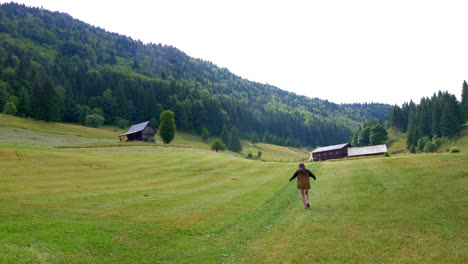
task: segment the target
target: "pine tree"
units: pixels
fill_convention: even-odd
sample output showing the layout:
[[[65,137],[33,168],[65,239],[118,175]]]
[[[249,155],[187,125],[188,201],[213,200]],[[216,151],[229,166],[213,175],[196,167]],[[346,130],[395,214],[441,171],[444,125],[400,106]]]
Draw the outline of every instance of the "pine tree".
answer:
[[[440,127],[441,111],[440,107],[439,98],[437,98],[435,94],[434,95],[432,98],[433,102],[432,107],[432,111],[431,130],[431,135],[434,136],[441,136]]]
[[[463,84],[462,93],[461,105],[463,112],[465,120],[468,120],[468,85],[466,81],[466,79]]]
[[[4,110],[3,109],[5,105],[8,101],[9,99],[9,95],[7,91],[7,83],[4,82],[0,80],[0,112]]]
[[[409,148],[412,146],[414,147],[417,143],[418,138],[416,122],[415,121],[415,114],[413,111],[409,113],[409,117],[407,133],[407,140],[406,145],[407,143],[407,148]]]
[[[385,128],[380,124],[378,124],[371,127],[370,132],[369,140],[371,145],[375,145],[382,144],[386,142],[388,138],[388,134]]]
[[[57,96],[51,80],[47,79],[43,81],[35,80],[33,87],[33,98],[32,112],[36,119],[44,120],[48,122],[51,121],[59,121],[54,119],[58,116],[57,113],[59,110],[56,104],[57,100],[55,100],[56,96]]]
[[[31,101],[30,95],[28,89],[24,87],[22,87],[19,89],[18,96],[18,103],[17,108],[19,117],[20,116],[26,116],[30,115],[30,111]]]
[[[360,132],[361,132],[361,126],[360,126],[357,128],[359,129],[354,132],[350,142],[350,144],[354,146],[358,146],[358,144],[359,140],[358,140]]]
[[[242,151],[242,147],[237,129],[234,127],[233,127],[230,134],[229,139],[228,149],[234,152],[238,152]]]
[[[366,146],[370,144],[370,128],[366,126],[364,127],[363,127],[359,133],[358,138],[358,146]]]
[[[226,146],[227,145],[229,144],[229,138],[230,134],[228,130],[226,123],[223,127],[222,131],[220,135],[220,138]]]
[[[203,126],[201,137],[201,139],[205,141],[209,139],[210,135],[208,128],[204,127]]]
[[[259,141],[256,133],[253,133],[251,137],[251,140],[250,140],[252,144],[255,144],[259,142],[257,141]]]
[[[164,143],[164,144],[168,144],[174,139],[176,130],[175,121],[175,115],[172,111],[168,110],[165,111],[160,114],[160,117],[159,134]]]

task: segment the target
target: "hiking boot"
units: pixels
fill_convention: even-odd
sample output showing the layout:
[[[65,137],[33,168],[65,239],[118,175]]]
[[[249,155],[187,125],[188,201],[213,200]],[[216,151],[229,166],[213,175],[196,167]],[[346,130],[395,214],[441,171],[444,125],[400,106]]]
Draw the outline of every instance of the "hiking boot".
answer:
[[[308,209],[310,206],[310,204],[308,202],[306,206]]]

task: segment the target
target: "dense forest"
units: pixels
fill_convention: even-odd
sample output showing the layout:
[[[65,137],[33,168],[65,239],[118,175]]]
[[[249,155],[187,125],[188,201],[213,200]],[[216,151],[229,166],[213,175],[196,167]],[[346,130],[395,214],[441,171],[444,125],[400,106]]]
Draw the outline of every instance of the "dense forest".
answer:
[[[431,152],[431,150],[435,150],[440,143],[440,138],[449,138],[458,134],[461,130],[466,118],[468,118],[468,85],[465,80],[462,87],[462,99],[460,103],[457,99],[456,96],[447,92],[439,92],[431,97],[421,98],[419,105],[411,101],[400,106],[394,106],[389,116],[388,121],[389,126],[407,134],[407,148],[413,152],[417,150]]]
[[[198,134],[207,129],[210,135],[219,136],[224,126],[235,127],[243,139],[257,138],[262,141],[283,145],[302,146],[315,146],[347,142],[359,124],[371,119],[386,120],[392,106],[377,103],[361,104],[337,104],[315,98],[310,98],[285,91],[270,85],[253,82],[240,77],[207,61],[192,58],[174,47],[151,43],[145,44],[140,41],[95,27],[75,19],[66,14],[12,3],[0,5],[0,110],[16,115],[50,121],[77,122],[90,125],[104,123],[124,126],[133,123],[149,120],[157,127],[160,114],[165,110],[172,110],[175,114],[177,130]]]

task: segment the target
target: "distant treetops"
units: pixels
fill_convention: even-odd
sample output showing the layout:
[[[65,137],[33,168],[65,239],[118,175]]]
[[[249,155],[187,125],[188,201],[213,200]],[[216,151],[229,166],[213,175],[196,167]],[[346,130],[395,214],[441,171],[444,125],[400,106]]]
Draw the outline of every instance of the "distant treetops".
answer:
[[[350,143],[354,146],[360,146],[379,145],[384,143],[387,141],[388,137],[387,131],[381,121],[373,119],[371,119],[358,128],[353,135]]]

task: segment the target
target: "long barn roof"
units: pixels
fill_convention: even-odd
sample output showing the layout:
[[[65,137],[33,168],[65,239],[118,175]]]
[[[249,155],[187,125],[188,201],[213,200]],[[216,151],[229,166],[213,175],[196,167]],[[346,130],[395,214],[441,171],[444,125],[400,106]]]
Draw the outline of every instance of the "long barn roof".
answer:
[[[125,135],[136,133],[142,131],[147,127],[150,122],[149,121],[145,121],[147,122],[144,122],[137,124],[131,126]]]
[[[384,143],[383,145],[378,145],[363,147],[354,147],[348,148],[348,155],[349,157],[356,156],[362,156],[369,155],[382,154],[386,152],[387,152],[387,147]]]
[[[313,151],[312,152],[312,153],[316,153],[328,151],[337,150],[341,149],[349,145],[350,146],[352,146],[348,143],[344,143],[346,144],[341,144],[329,146],[323,147],[318,148]]]

